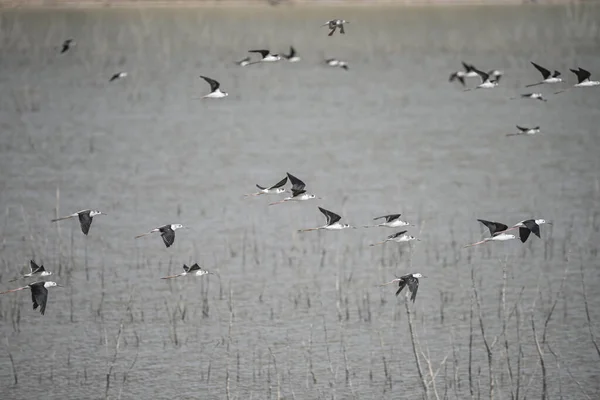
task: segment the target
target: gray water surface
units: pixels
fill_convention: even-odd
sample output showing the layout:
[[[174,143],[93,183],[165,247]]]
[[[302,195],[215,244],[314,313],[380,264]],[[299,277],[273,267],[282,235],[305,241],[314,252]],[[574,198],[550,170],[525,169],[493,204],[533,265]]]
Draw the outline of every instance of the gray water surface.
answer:
[[[554,96],[554,92],[576,82],[568,69],[581,66],[600,78],[600,7],[540,7],[282,8],[38,11],[6,11],[0,14],[0,204],[2,208],[1,291],[29,283],[25,280],[8,284],[32,258],[44,265],[65,288],[51,288],[46,316],[32,310],[29,291],[0,295],[0,382],[3,399],[38,398],[220,399],[317,398],[413,399],[423,397],[403,297],[394,297],[396,286],[376,287],[399,274],[425,273],[411,314],[422,371],[430,382],[429,357],[439,398],[490,398],[488,360],[478,315],[491,348],[494,398],[539,398],[543,389],[543,375],[531,325],[533,320],[543,356],[549,398],[582,399],[600,396],[600,360],[589,333],[600,336],[600,275],[598,255],[600,196],[600,88],[576,89]],[[399,212],[415,226],[408,229],[420,242],[369,247],[398,230],[380,228],[298,234],[296,230],[323,224],[317,205],[341,214],[347,223],[363,226],[379,215]],[[555,222],[542,227],[542,237],[465,249],[461,246],[481,239],[484,232],[477,217],[512,224],[534,216]],[[282,179],[286,171],[300,177],[321,200],[268,207],[277,197],[243,198],[244,194]],[[498,89],[467,92],[446,80],[465,60],[484,70],[502,69],[505,73]],[[233,63],[257,47],[285,53],[293,44],[303,61],[241,68]],[[536,87],[549,101],[511,100],[541,78],[529,61],[562,71],[569,84]],[[51,224],[50,219],[86,208],[98,208],[109,215],[95,218],[87,238],[74,220]],[[166,223],[182,223],[192,228],[177,232],[175,244],[167,250],[157,235],[134,240],[134,236]],[[160,280],[196,261],[219,276]],[[199,100],[209,89],[199,74],[218,79],[230,96],[222,101]],[[320,24],[334,17],[350,20],[346,34],[329,37]],[[505,137],[516,125],[541,126],[542,132],[534,137]],[[322,60],[335,57],[348,61],[350,71],[325,67]],[[71,36],[78,44],[72,51],[60,56],[56,47]],[[128,78],[108,84],[108,78],[120,70],[129,72]],[[585,284],[591,328],[587,320],[582,280]]]

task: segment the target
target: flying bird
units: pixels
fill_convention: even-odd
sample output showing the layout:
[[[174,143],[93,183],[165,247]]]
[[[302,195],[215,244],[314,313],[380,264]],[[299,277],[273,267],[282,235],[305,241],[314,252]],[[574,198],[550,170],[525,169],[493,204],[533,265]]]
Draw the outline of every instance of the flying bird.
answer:
[[[466,245],[463,247],[465,248],[474,246],[485,243],[491,241],[505,241],[509,240],[516,239],[516,236],[511,234],[500,232],[490,237],[486,238],[481,241],[472,244]]]
[[[188,229],[181,224],[169,224],[154,229],[146,233],[134,237],[136,239],[153,233],[160,232],[164,243],[168,249],[174,243],[175,237],[175,231],[178,229]]]
[[[532,128],[522,127],[517,125],[518,132],[514,133],[510,133],[505,136],[515,136],[530,135],[534,135],[540,132],[540,126],[537,126]]]
[[[264,62],[276,62],[280,60],[281,56],[277,54],[273,54],[268,50],[251,50],[248,52],[253,53],[258,53],[260,54],[262,58],[258,61],[250,62],[248,65]]]
[[[162,279],[170,279],[188,275],[191,276],[202,276],[208,274],[213,274],[213,273],[206,270],[201,267],[196,263],[189,267],[188,266],[184,264],[183,267],[184,271],[183,273],[164,277],[160,278]]]
[[[128,73],[126,72],[119,72],[112,75],[112,76],[109,80],[109,82],[112,82],[116,80],[124,78],[128,76]]]
[[[414,226],[407,222],[400,220],[401,214],[389,214],[391,215],[386,215],[374,218],[373,217],[374,222],[380,219],[385,219],[385,222],[380,223],[375,225],[365,225],[364,228],[379,227],[385,227],[394,228],[406,226]]]
[[[18,280],[19,279],[23,278],[32,277],[35,275],[43,276],[47,276],[52,275],[52,272],[46,271],[43,265],[39,266],[32,260],[30,260],[30,272],[23,275],[17,278],[15,278],[9,281],[9,282],[13,282]]]
[[[543,80],[537,83],[526,85],[526,87],[531,87],[544,84],[550,84],[563,82],[562,78],[560,78],[561,73],[555,70],[553,74],[551,71],[533,62],[530,63],[542,74]]]
[[[457,71],[451,74],[449,78],[449,82],[453,82],[455,80],[459,80],[460,83],[464,86],[465,86],[465,78],[470,78],[479,77],[479,76],[476,71],[476,68],[472,65],[470,65],[464,62],[462,62],[463,67],[465,71]]]
[[[340,34],[345,34],[344,25],[349,23],[350,22],[342,19],[333,19],[328,21],[324,24],[321,26],[327,26],[331,30],[328,36],[332,36],[338,27],[340,30]]]
[[[546,99],[545,99],[541,93],[529,93],[525,94],[521,94],[520,97],[514,97],[510,99],[526,98],[543,101],[545,102],[548,100]]]
[[[370,245],[370,246],[374,246],[383,244],[389,241],[393,241],[399,243],[403,242],[407,242],[415,240],[419,241],[421,240],[414,237],[415,236],[408,235],[406,234],[406,230],[393,234],[389,236],[383,241],[371,244]]]
[[[203,79],[208,83],[209,83],[211,92],[203,97],[204,98],[222,98],[228,96],[228,93],[226,92],[221,91],[220,87],[220,83],[217,81],[208,77],[202,76],[199,77]]]
[[[540,225],[547,224],[552,225],[552,223],[543,219],[530,219],[524,220],[516,224],[508,230],[519,228],[519,232],[520,240],[524,243],[526,242],[529,236],[532,232],[541,239],[540,230]]]
[[[302,232],[318,230],[340,230],[350,228],[356,228],[348,224],[344,224],[340,223],[341,217],[337,214],[323,208],[319,207],[317,208],[325,215],[326,219],[326,224],[322,226],[314,228],[302,229],[298,230],[298,232]]]
[[[61,49],[60,53],[63,54],[70,50],[71,47],[75,45],[75,43],[73,39],[68,39],[64,41],[61,46]]]
[[[63,287],[55,282],[49,281],[40,281],[31,283],[26,286],[10,290],[4,292],[0,292],[0,294],[4,294],[18,291],[30,288],[32,296],[33,308],[34,310],[40,307],[40,313],[44,316],[48,296],[48,292],[47,288],[56,286]]]
[[[236,60],[236,64],[242,67],[244,67],[250,64],[250,57],[245,57],[244,59],[237,61]]]
[[[328,66],[333,67],[337,67],[341,68],[345,70],[349,70],[349,66],[348,66],[347,62],[337,59],[333,58],[335,59],[326,59],[325,62]]]
[[[287,190],[283,187],[287,182],[288,178],[287,176],[277,183],[273,185],[268,187],[264,187],[257,184],[256,185],[256,186],[259,190],[260,191],[252,194],[247,194],[244,196],[257,196],[265,194],[280,194],[285,192]]]
[[[286,197],[282,200],[277,202],[271,203],[269,205],[279,204],[290,201],[304,201],[317,198],[312,194],[307,193],[305,189],[305,183],[296,177],[288,173],[286,173],[292,185],[291,191],[293,196]]]
[[[297,54],[293,46],[290,46],[290,50],[289,54],[285,54],[282,56],[290,62],[299,62],[301,59]]]
[[[419,278],[427,278],[420,273],[412,273],[396,278],[389,282],[380,285],[378,286],[383,286],[391,284],[398,282],[399,287],[395,294],[397,297],[405,287],[408,286],[408,290],[411,295],[410,299],[414,304],[419,286]]]
[[[501,73],[498,71],[491,71],[488,73],[478,70],[474,71],[480,76],[482,83],[473,88],[464,89],[467,91],[478,89],[489,89],[494,88],[498,86],[501,75],[494,75],[494,72]]]
[[[570,71],[576,75],[578,79],[578,83],[571,88],[580,87],[589,87],[596,86],[600,85],[600,81],[594,81],[590,80],[591,74],[590,72],[579,67],[578,70],[570,69]],[[555,92],[555,94],[561,93],[567,90],[567,89]]]
[[[78,217],[80,224],[81,229],[84,234],[87,235],[90,229],[94,216],[101,215],[107,215],[102,212],[97,210],[85,209],[69,215],[55,219],[52,219],[51,222],[55,222],[72,218]]]

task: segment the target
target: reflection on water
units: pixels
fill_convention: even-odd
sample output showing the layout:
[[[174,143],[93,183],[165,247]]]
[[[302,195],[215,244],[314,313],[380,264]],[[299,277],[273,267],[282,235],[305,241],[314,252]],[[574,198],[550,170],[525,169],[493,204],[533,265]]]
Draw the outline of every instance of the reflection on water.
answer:
[[[561,71],[572,85],[574,78],[567,69],[580,66],[600,75],[597,27],[600,7],[321,8],[295,9],[288,6],[274,9],[33,11],[2,13],[0,43],[1,203],[4,207],[2,246],[1,291],[31,257],[44,264],[66,288],[52,288],[45,317],[33,311],[26,291],[0,296],[4,349],[0,353],[0,379],[5,399],[36,395],[52,398],[226,398],[409,398],[423,394],[402,297],[394,297],[395,288],[375,286],[407,272],[425,273],[411,315],[418,355],[426,382],[437,376],[427,393],[451,398],[488,397],[491,374],[496,398],[540,396],[544,378],[531,324],[534,320],[549,393],[577,399],[598,393],[598,356],[591,342],[583,296],[583,275],[593,333],[600,320],[597,258],[599,193],[598,89],[574,90],[553,97],[561,85],[537,88],[549,101],[510,100],[540,78],[530,61]],[[317,205],[341,214],[347,223],[362,226],[378,215],[398,212],[415,226],[407,229],[423,241],[368,247],[396,231],[382,228],[296,234],[297,229],[323,222]],[[554,221],[524,245],[515,241],[462,249],[484,233],[476,218],[513,223],[532,216]],[[276,183],[287,171],[299,177],[321,200],[267,207],[276,197],[243,198],[256,184]],[[465,60],[484,70],[496,68],[506,72],[498,89],[467,92],[446,80]],[[241,68],[234,63],[256,47],[284,53],[293,44],[303,61]],[[91,207],[105,211],[84,238],[75,220],[51,225],[52,217]],[[193,229],[178,231],[175,244],[167,250],[157,235],[134,241],[133,236],[166,223],[183,223]],[[195,261],[220,275],[194,279],[160,280]],[[199,99],[208,89],[200,74],[219,80],[230,97],[213,102]],[[319,26],[334,15],[352,21],[344,35],[329,36]],[[530,137],[505,137],[518,125],[541,126],[541,133]],[[323,59],[336,57],[349,62],[349,71],[323,66]],[[78,43],[70,52],[58,54],[61,42],[71,36]],[[109,85],[108,78],[121,70],[130,75]],[[490,372],[482,330],[492,355]]]

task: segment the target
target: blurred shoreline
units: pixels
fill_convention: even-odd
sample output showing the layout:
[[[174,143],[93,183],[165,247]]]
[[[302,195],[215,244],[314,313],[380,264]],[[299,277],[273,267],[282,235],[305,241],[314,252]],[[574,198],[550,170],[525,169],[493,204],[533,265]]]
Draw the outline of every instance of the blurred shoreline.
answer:
[[[174,7],[237,7],[279,5],[284,6],[332,6],[336,7],[351,6],[450,6],[521,5],[530,4],[541,5],[583,3],[591,3],[591,1],[563,0],[0,0],[0,8],[6,9],[15,8],[116,8],[159,7],[163,8]]]

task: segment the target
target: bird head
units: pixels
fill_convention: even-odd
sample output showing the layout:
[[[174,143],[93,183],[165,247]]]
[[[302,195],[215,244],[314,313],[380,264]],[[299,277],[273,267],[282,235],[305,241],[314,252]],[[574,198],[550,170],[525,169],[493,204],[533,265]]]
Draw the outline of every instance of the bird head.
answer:
[[[51,281],[48,281],[44,283],[44,287],[47,288],[56,286],[59,287],[63,287],[55,282]]]
[[[546,224],[552,225],[552,223],[543,219],[537,219],[536,218],[535,223],[539,225]]]
[[[425,276],[420,273],[414,273],[411,275],[415,278],[426,278],[426,276]]]
[[[90,210],[90,217],[93,217],[99,215],[106,215],[106,214],[100,211],[96,210],[92,210],[91,212]]]
[[[171,228],[173,231],[179,229],[184,229],[188,228],[186,227],[181,224],[173,224],[172,223]]]

